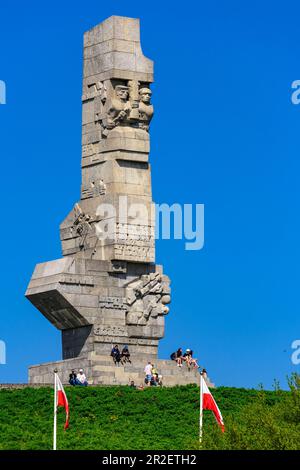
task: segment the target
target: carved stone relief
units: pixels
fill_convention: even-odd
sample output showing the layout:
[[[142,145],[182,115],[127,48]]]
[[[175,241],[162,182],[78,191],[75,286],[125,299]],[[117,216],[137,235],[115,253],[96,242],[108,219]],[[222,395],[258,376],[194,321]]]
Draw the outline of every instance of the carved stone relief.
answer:
[[[103,83],[101,89],[99,87],[100,99],[95,106],[95,122],[100,124],[102,137],[104,138],[108,137],[111,130],[117,127],[131,127],[144,130],[148,132],[150,123],[153,116],[153,107],[151,104],[151,97],[152,93],[147,84],[140,84],[140,82],[133,80],[113,82],[113,79],[108,87]]]
[[[122,336],[127,337],[128,335],[126,327],[118,326],[95,326],[94,329],[94,334],[98,336]]]
[[[147,325],[150,319],[156,319],[158,316],[165,315],[169,312],[169,308],[166,305],[171,302],[169,285],[165,277],[158,273],[152,273],[148,275],[142,275],[139,279],[132,281],[127,285],[126,292],[126,299],[128,306],[128,311],[126,319],[126,323],[129,325]]]
[[[105,103],[107,96],[107,90],[106,85],[102,82],[97,82],[95,83],[91,83],[87,85],[87,93],[82,96],[82,101],[84,102],[95,98],[99,96],[103,104]]]
[[[91,228],[91,223],[94,219],[89,215],[84,213],[79,204],[77,202],[74,207],[74,221],[72,226],[70,230],[71,230],[71,235],[76,234],[80,237],[80,241],[79,244],[80,248],[83,248],[85,244],[86,238],[92,227]]]
[[[82,191],[82,199],[92,198],[93,197],[104,195],[106,194],[106,185],[103,180],[104,179],[100,179],[95,181],[90,182],[90,184],[88,188],[83,188]]]
[[[125,300],[125,298],[121,297],[113,297],[109,296],[111,297],[100,297],[99,301],[99,305],[101,309],[105,308],[106,309],[115,309],[126,310],[127,308]]]

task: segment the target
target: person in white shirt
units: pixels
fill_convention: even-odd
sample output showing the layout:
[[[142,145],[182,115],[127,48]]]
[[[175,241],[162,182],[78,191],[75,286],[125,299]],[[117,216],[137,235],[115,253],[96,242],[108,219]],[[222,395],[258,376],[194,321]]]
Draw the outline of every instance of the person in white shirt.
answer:
[[[88,385],[87,379],[83,371],[83,369],[80,369],[76,379],[77,385],[86,386]]]
[[[150,385],[150,384],[152,376],[152,364],[150,360],[147,365],[145,367],[144,371],[146,376],[145,378],[145,382],[149,387]]]

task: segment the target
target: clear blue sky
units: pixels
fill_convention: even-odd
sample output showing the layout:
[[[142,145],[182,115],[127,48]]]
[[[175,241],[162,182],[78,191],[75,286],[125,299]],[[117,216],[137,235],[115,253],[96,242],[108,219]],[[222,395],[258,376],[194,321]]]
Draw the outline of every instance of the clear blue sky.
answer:
[[[291,341],[300,338],[300,225],[299,221],[300,127],[300,107],[291,103],[291,82],[300,78],[299,43],[300,2],[223,1],[151,2],[129,1],[54,1],[0,2],[0,43],[1,47],[0,78],[7,83],[7,104],[0,106],[1,198],[2,207],[0,297],[1,320],[0,337],[7,345],[7,365],[0,365],[1,382],[23,382],[27,380],[27,366],[61,358],[60,333],[23,297],[35,264],[60,257],[59,225],[79,197],[80,179],[82,41],[83,32],[113,14],[141,18],[143,53],[155,61],[155,80],[153,98],[156,112],[151,131],[151,154],[153,191],[156,202],[205,203],[205,248],[200,251],[185,251],[183,241],[157,241],[157,262],[163,264],[172,281],[173,294],[170,314],[166,320],[166,335],[160,346],[160,357],[167,357],[177,346],[192,347],[216,384],[252,387],[261,383],[270,388],[275,377],[284,383],[286,375],[300,368],[291,364]]]

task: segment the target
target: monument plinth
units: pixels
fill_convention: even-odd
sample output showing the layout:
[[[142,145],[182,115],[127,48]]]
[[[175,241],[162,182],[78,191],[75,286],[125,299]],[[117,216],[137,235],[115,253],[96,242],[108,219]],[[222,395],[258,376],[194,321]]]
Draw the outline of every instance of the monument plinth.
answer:
[[[167,376],[167,367],[175,369],[170,375],[178,372],[171,361],[157,361],[158,340],[164,337],[164,316],[169,312],[170,294],[169,279],[163,272],[162,267],[155,264],[155,217],[152,200],[149,154],[150,148],[149,130],[153,113],[151,101],[151,84],[153,80],[153,62],[144,56],[141,50],[139,20],[113,16],[85,33],[82,105],[82,175],[81,196],[60,226],[63,258],[37,265],[25,295],[49,321],[62,332],[62,346],[63,360],[55,364],[65,382],[72,367],[84,367],[92,383],[127,383],[129,377],[139,379],[146,360],[154,360]],[[121,347],[129,344],[133,364],[116,369],[109,355],[112,345],[117,343]],[[49,383],[54,363],[30,367],[29,379],[31,383]],[[194,373],[186,377],[181,373],[183,383],[196,381]],[[169,384],[178,383],[178,378],[173,377]]]

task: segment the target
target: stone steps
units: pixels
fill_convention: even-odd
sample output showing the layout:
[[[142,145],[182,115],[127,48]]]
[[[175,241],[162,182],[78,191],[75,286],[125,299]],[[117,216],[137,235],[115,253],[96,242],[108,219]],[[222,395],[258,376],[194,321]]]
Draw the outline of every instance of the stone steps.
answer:
[[[58,369],[62,382],[67,385],[69,378],[69,374],[73,367],[75,369],[83,368],[91,385],[128,385],[130,380],[134,380],[137,385],[144,384],[145,375],[144,369],[150,357],[140,357],[137,359],[133,358],[131,364],[127,363],[124,365],[115,365],[112,358],[108,355],[103,355],[93,352],[85,357],[80,357],[69,360],[41,365],[33,367],[34,373],[34,378],[31,373],[29,380],[30,384],[49,384],[53,379],[53,372],[54,368]],[[189,371],[185,364],[182,368],[177,367],[175,361],[154,358],[153,362],[158,371],[163,377],[162,381],[164,386],[171,386],[191,384],[199,384],[199,373],[197,369],[193,369]],[[208,385],[212,387],[215,386],[207,381]],[[38,368],[39,373],[35,372]]]
[[[145,375],[144,370],[149,358],[132,358],[132,362],[130,363],[115,365],[111,357],[106,355],[96,354],[94,351],[89,357],[93,365],[93,384],[99,384],[104,383],[109,385],[112,384],[126,385],[133,379],[137,385],[144,384]],[[152,361],[159,372],[163,377],[163,386],[169,386],[182,385],[190,383],[199,383],[199,376],[198,369],[193,369],[189,370],[186,366],[179,368],[174,361],[168,360],[157,359]]]

